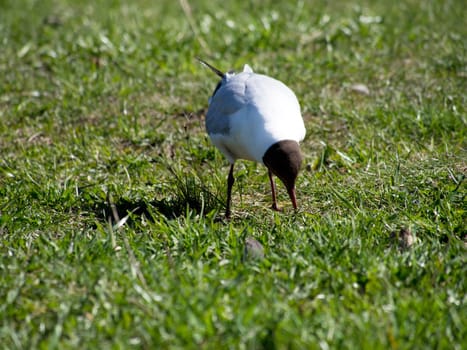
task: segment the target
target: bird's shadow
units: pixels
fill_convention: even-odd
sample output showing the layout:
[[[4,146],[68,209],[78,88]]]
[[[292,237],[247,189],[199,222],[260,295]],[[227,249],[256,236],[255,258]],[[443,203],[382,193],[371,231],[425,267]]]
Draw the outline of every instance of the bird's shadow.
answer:
[[[155,221],[155,216],[161,215],[169,219],[173,219],[182,216],[186,211],[186,209],[182,209],[179,203],[173,203],[167,200],[154,200],[149,202],[141,200],[137,200],[133,201],[125,198],[121,198],[114,202],[108,201],[101,203],[99,213],[106,218],[110,218],[115,221],[123,218],[129,215],[131,220],[138,217],[144,217],[150,221]]]
[[[186,216],[190,213],[203,216],[210,215],[216,216],[219,211],[223,210],[223,206],[224,201],[216,195],[206,189],[188,187],[182,191],[178,187],[170,196],[160,199],[154,199],[149,201],[138,199],[131,199],[123,197],[116,198],[110,193],[106,194],[105,199],[102,197],[87,207],[82,209],[93,212],[95,216],[100,220],[111,221],[114,225],[120,220],[125,218],[126,222],[130,224],[143,217],[149,221],[153,222],[163,217],[167,219],[174,219]]]

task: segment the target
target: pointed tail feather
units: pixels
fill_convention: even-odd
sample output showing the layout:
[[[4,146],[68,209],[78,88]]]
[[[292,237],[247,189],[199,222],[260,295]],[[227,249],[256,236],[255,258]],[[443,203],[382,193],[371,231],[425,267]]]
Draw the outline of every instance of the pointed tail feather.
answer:
[[[210,69],[216,74],[220,77],[222,78],[226,75],[218,69],[214,67],[205,61],[198,57],[195,58],[202,64]]]

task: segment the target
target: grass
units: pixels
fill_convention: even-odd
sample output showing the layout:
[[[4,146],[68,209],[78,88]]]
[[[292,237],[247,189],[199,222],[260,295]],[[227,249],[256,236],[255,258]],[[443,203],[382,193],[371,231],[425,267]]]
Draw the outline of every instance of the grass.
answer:
[[[135,1],[5,1],[0,1],[0,215],[0,342],[5,349],[58,348],[155,348],[326,349],[330,348],[395,349],[463,349],[466,344],[466,264],[467,84],[465,11],[463,1],[345,2],[305,2]],[[291,86],[300,99],[308,135],[301,146],[306,159],[297,188],[300,210],[294,214],[283,187],[278,187],[283,213],[271,212],[267,175],[263,166],[244,161],[237,164],[232,221],[223,221],[228,164],[207,139],[203,120],[208,97],[217,82],[215,77],[194,59],[199,55],[225,71],[249,63],[256,71],[274,76]],[[245,240],[253,237],[264,246],[264,259],[244,259]]]

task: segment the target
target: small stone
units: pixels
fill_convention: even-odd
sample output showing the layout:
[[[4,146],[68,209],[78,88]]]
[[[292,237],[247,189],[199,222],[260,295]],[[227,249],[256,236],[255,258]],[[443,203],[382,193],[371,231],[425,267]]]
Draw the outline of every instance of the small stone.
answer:
[[[366,95],[369,95],[370,93],[369,89],[366,85],[358,83],[350,86],[350,88],[352,91]]]
[[[260,243],[254,238],[250,236],[249,236],[245,238],[244,256],[244,260],[250,259],[255,260],[260,260],[264,258],[264,249],[261,243]]]
[[[407,229],[402,229],[400,233],[400,244],[402,248],[410,248],[414,243],[415,239],[412,233]]]
[[[412,247],[416,240],[415,236],[414,236],[410,230],[406,228],[402,228],[399,232],[393,232],[391,236],[395,239],[397,243],[400,250],[406,250]]]

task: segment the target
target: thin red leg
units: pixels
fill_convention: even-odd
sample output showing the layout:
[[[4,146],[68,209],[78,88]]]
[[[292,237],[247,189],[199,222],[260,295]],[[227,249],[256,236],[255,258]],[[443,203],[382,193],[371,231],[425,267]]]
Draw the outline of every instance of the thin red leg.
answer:
[[[275,184],[271,170],[268,169],[268,173],[270,181],[272,196],[273,205],[272,203],[272,209],[278,211],[280,210],[277,205],[276,194],[276,189]]]
[[[292,202],[293,207],[296,211],[298,207],[297,204],[295,190],[294,188],[290,188],[292,189],[288,190],[289,195]]]
[[[234,166],[234,164],[231,164],[231,165],[228,177],[227,186],[227,199],[226,212],[225,214],[226,218],[230,218],[231,210],[230,211],[231,205],[231,194],[233,185],[235,181],[233,174]]]

